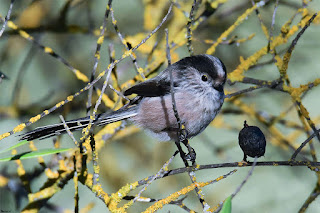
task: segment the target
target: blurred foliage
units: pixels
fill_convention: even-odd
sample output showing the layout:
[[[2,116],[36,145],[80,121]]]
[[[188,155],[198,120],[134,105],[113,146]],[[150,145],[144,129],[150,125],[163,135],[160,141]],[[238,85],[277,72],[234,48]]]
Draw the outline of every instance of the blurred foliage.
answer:
[[[105,211],[152,212],[157,210],[167,212],[201,211],[206,210],[212,212],[221,207],[222,202],[232,194],[245,177],[251,164],[239,162],[243,156],[238,145],[238,132],[242,129],[244,120],[261,128],[267,139],[266,162],[258,162],[252,176],[232,201],[232,212],[272,212],[319,212],[320,179],[318,158],[320,149],[318,127],[320,122],[319,103],[320,64],[317,58],[319,54],[319,15],[308,28],[309,20],[320,7],[319,1],[297,0],[234,1],[228,0],[178,0],[174,1],[154,0],[133,1],[71,0],[62,1],[36,0],[15,1],[1,0],[0,5],[1,25],[4,31],[0,38],[0,130],[0,152],[20,143],[18,133],[42,125],[60,122],[58,115],[62,114],[67,120],[86,115],[87,106],[99,107],[96,111],[91,109],[91,114],[119,109],[127,102],[110,88],[102,91],[105,79],[115,90],[122,91],[145,78],[151,78],[167,66],[165,28],[169,31],[170,52],[173,62],[191,54],[207,53],[218,56],[227,66],[228,73],[227,98],[221,112],[205,132],[190,141],[197,153],[197,165],[192,169],[200,171],[187,173],[179,157],[172,157],[176,149],[174,143],[155,143],[136,127],[124,122],[111,124],[104,127],[94,127],[94,138],[90,137],[83,143],[85,152],[79,148],[81,133],[75,133],[76,143],[67,135],[29,143],[11,150],[13,155],[25,152],[75,147],[72,151],[28,160],[0,163],[0,207],[2,211],[41,212],[96,212]],[[149,185],[139,198],[134,198],[150,179]],[[201,170],[205,164],[212,165],[211,169]],[[169,171],[177,175],[161,177]],[[304,141],[306,145],[302,150],[297,149]],[[299,33],[304,27],[308,27],[300,37]],[[236,173],[230,167],[240,167]],[[177,176],[180,166],[184,172]],[[298,44],[291,42],[299,38]],[[92,100],[88,94],[92,93]]]

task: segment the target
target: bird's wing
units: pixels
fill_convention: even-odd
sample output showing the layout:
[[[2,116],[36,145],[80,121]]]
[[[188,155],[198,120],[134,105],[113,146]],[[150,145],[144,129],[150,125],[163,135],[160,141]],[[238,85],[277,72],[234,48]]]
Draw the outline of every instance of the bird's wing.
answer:
[[[170,93],[170,81],[164,78],[160,78],[156,77],[148,80],[135,85],[124,92],[124,94],[125,96],[133,94],[137,94],[138,96],[145,97],[154,97],[163,96],[169,93]]]

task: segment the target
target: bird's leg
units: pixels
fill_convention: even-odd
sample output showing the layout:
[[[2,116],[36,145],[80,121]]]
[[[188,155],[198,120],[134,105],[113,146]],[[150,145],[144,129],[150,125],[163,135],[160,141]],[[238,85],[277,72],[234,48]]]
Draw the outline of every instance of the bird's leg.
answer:
[[[186,156],[186,160],[191,161],[193,166],[195,164],[196,154],[195,150],[191,147],[188,140],[186,139],[183,141],[181,142],[186,146],[188,150],[188,154]]]
[[[189,166],[188,162],[186,158],[187,158],[186,155],[182,149],[180,144],[180,140],[176,140],[175,143],[177,147],[180,154],[180,156],[184,163],[187,168]]]
[[[182,159],[186,167],[190,166],[189,165],[188,161],[190,161],[190,150],[187,146],[185,141],[189,141],[187,139],[187,130],[182,127],[181,129],[177,130],[177,134],[178,138],[175,142],[176,145],[180,154],[180,156]],[[182,142],[188,148],[189,152],[186,156],[186,154],[182,149],[181,144]]]
[[[188,154],[184,156],[186,161],[191,161],[193,165],[194,163],[195,165],[196,154],[193,148],[191,147],[187,138],[187,133],[188,135],[186,128],[185,130],[184,128],[179,131],[179,139],[181,143],[182,143],[186,146],[188,150]]]

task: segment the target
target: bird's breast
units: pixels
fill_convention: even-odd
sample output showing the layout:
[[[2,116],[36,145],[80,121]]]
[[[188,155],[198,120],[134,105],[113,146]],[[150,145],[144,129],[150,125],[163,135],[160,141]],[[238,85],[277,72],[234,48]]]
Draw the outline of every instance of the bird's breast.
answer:
[[[188,133],[188,137],[192,137],[198,134],[204,130],[215,117],[222,105],[223,99],[213,94],[204,96],[202,95],[195,95],[187,91],[183,92],[175,92],[175,100],[178,113],[182,123],[183,123]],[[165,137],[161,136],[163,140],[167,140],[172,139],[172,135],[177,135],[173,132],[178,128],[177,120],[174,114],[171,94],[158,97],[149,97],[143,98],[138,107],[138,114],[133,119],[137,125],[154,133],[161,135],[168,135]]]

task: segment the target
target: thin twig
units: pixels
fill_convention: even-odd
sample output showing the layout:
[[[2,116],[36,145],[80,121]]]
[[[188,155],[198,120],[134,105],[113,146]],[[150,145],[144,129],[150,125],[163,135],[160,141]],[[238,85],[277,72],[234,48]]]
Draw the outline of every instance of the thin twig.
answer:
[[[173,110],[175,118],[176,118],[179,130],[180,133],[182,128],[181,120],[179,116],[179,114],[177,110],[177,107],[175,99],[175,95],[174,86],[173,78],[172,69],[169,69],[170,81],[170,91],[172,103]],[[171,61],[170,48],[168,36],[168,29],[165,29],[166,35],[167,46],[166,50],[166,54],[169,66],[171,65]]]
[[[231,8],[221,12],[215,16],[216,20],[224,20],[225,18],[230,16],[231,15],[236,14],[236,12],[243,10],[247,8],[249,3],[246,1],[237,1],[237,3],[240,2],[240,4],[236,5],[235,6]]]
[[[148,54],[147,57],[144,67],[146,69],[148,65],[152,58],[154,52],[158,46],[159,42],[157,41],[156,41],[151,50]]]
[[[291,157],[290,160],[294,161],[296,157],[305,145],[311,141],[320,131],[320,129],[317,130],[304,141],[298,148]]]
[[[177,141],[175,141],[175,142],[180,153],[180,155],[182,159],[184,162],[185,166],[188,166],[188,164],[185,158],[185,156],[180,144],[180,135],[182,132],[182,126],[178,111],[177,112],[177,107],[175,99],[174,86],[173,78],[172,69],[169,69],[170,83],[170,91],[172,103],[172,108],[178,125],[178,129],[179,129],[177,133],[178,137]],[[165,29],[166,39],[166,58],[167,56],[168,66],[172,65],[171,64],[171,58],[169,41],[168,34],[168,29]]]
[[[172,69],[169,69],[170,83],[170,91],[172,103],[173,112],[177,122],[178,127],[177,136],[178,136],[176,141],[175,142],[180,153],[180,155],[186,167],[189,166],[184,153],[182,149],[180,144],[183,138],[184,141],[186,137],[186,135],[183,135],[181,120],[179,114],[177,110],[177,107],[175,99],[175,95],[173,78]],[[170,48],[168,34],[168,29],[165,29],[166,37],[166,55],[168,62],[169,67],[171,65],[171,61]]]
[[[293,51],[299,39],[305,31],[311,24],[317,15],[315,12],[305,25],[300,31],[297,35],[292,42],[290,46],[285,54],[283,61],[283,64],[280,71],[281,72],[286,73],[282,71],[284,71],[288,65],[289,62]],[[310,118],[304,113],[302,113],[301,106],[301,102],[297,100],[295,100],[295,102],[297,105],[297,109],[298,113],[301,113],[306,120],[310,120]],[[315,126],[313,122],[308,122],[309,125],[314,132],[316,132],[317,131]],[[318,134],[316,134],[316,136],[319,142],[320,142],[320,135]],[[316,155],[315,155],[311,153],[314,160],[317,160]],[[290,86],[290,82],[289,79],[286,79],[286,83]],[[311,150],[313,148],[312,144],[311,146]],[[283,78],[283,76],[280,77]]]
[[[93,111],[91,117],[90,115],[90,120],[88,125],[89,129],[87,128],[84,134],[84,138],[83,139],[87,137],[87,136],[90,132],[91,126],[93,122],[93,121],[95,118],[98,108],[101,103],[102,98],[105,91],[109,83],[108,83],[113,67],[110,67],[109,69],[106,77],[102,88],[101,90],[101,94],[99,96],[98,100],[97,100]]]
[[[309,206],[320,194],[320,185],[318,182],[315,188],[310,194],[304,203],[299,210],[298,213],[302,213],[306,212],[306,211]]]
[[[200,1],[194,0],[193,4],[192,5],[188,19],[187,28],[187,37],[186,35],[187,41],[187,45],[189,53],[191,56],[194,55],[192,44],[192,30],[191,28],[194,21],[194,12],[197,11],[198,7],[198,5],[201,0]]]
[[[92,68],[90,83],[92,83],[94,79],[100,56],[100,51],[102,44],[104,40],[104,34],[106,29],[107,21],[111,7],[112,3],[112,0],[110,0],[108,1],[108,5],[106,8],[103,23],[100,29],[101,29],[100,34],[97,41],[96,50],[94,56],[94,61],[93,70]],[[92,98],[93,88],[92,86],[88,91],[87,111],[87,113],[89,117],[92,104],[91,102]]]
[[[189,151],[190,156],[192,152],[194,152],[190,145],[189,144],[187,139],[186,138],[187,134],[186,132],[183,136],[184,133],[180,118],[177,109],[177,107],[175,99],[174,88],[172,71],[173,70],[169,69],[170,79],[170,91],[172,102],[173,111],[176,118],[179,130],[177,133],[178,137],[177,141],[175,141],[176,144],[181,157],[186,167],[190,166],[189,165],[185,155],[182,149],[180,144],[182,141],[186,142],[186,145]],[[198,187],[194,187],[196,192],[203,209],[208,209],[211,207],[203,200],[204,196],[202,192],[203,191],[200,191]],[[168,61],[169,67],[171,63],[171,61],[170,48],[168,36],[168,29],[165,29],[166,37],[166,45],[167,43],[166,53]],[[194,183],[196,179],[194,172],[190,171],[189,170],[188,174],[192,183]],[[193,160],[193,164],[195,165],[195,160]]]
[[[170,165],[174,158],[178,153],[178,151],[176,151],[173,155],[162,167],[148,182],[143,188],[143,189],[140,190],[138,194],[133,200],[133,202],[136,202],[141,196],[141,195],[147,188],[152,182],[158,178],[160,178],[164,175],[166,170],[164,169],[166,168]]]
[[[265,23],[264,25],[261,15],[261,14],[258,8],[255,9],[256,13],[256,14],[259,20],[261,27],[264,28],[265,27]],[[252,6],[256,6],[254,5],[256,4],[254,0],[251,0],[251,1]]]
[[[109,68],[107,74],[106,79],[101,90],[101,93],[95,105],[95,107],[93,111],[92,116],[90,116],[90,120],[88,125],[89,127],[91,126],[99,105],[101,104],[102,96],[108,84],[109,78],[112,70],[117,62],[119,63],[119,60],[120,60],[124,59],[125,56],[122,56],[120,59],[113,62],[114,63],[109,64]],[[160,28],[167,18],[170,13],[172,9],[172,4],[171,4],[168,11],[166,15],[161,22],[155,29],[151,31],[152,32],[136,46],[129,51],[135,51],[138,47],[144,43]],[[85,138],[89,133],[88,129],[87,128],[84,135]],[[91,82],[92,84],[96,81],[95,80]]]
[[[13,5],[15,0],[11,0],[9,7],[8,13],[7,14],[4,20],[2,27],[0,31],[0,37],[1,37],[6,27],[8,20],[10,20],[10,16],[12,11]]]
[[[243,181],[238,187],[236,190],[231,196],[233,198],[239,193],[241,189],[247,181],[252,174],[255,167],[256,166],[258,157],[256,157],[255,156],[254,161],[251,168],[246,177]]]
[[[118,23],[117,22],[114,16],[114,12],[112,8],[110,14],[111,12],[112,23],[117,34],[122,43],[125,47],[127,51],[131,49],[131,47],[129,47],[128,42],[126,42],[124,38],[119,30],[119,29],[116,23]],[[136,58],[131,52],[130,54],[130,58],[131,58],[134,65],[137,73],[145,80],[145,76],[142,71],[139,71],[142,69],[138,64],[136,60]]]
[[[59,16],[57,19],[56,23],[53,24],[55,24],[62,28],[64,28],[66,25],[68,13],[70,10],[69,11],[72,1],[66,1],[63,7],[61,8]]]
[[[274,10],[272,18],[272,22],[270,28],[269,37],[268,42],[267,49],[268,53],[270,51],[270,47],[271,41],[273,37],[273,32],[275,23],[275,19],[277,8],[278,8],[279,0],[276,0],[275,7],[274,5]]]
[[[167,19],[172,10],[173,4],[171,3],[167,13],[161,21],[159,25],[153,30],[150,32],[148,36],[146,36],[146,38],[141,41],[138,45],[131,49],[133,50],[130,51],[134,51],[147,41],[154,33],[156,33]]]
[[[78,185],[79,183],[79,179],[78,179],[79,177],[77,169],[77,161],[76,156],[73,156],[74,170],[74,178],[73,176],[75,190],[74,201],[75,199],[74,211],[75,213],[79,213],[79,189]]]
[[[70,130],[62,115],[59,115],[59,117],[62,122],[67,133],[73,141],[75,145],[78,145],[78,143],[73,134]]]
[[[205,169],[227,168],[240,167],[248,167],[252,166],[253,163],[249,162],[248,163],[240,162],[232,162],[228,163],[214,164],[201,165],[197,165],[197,168],[193,167],[195,166],[189,167],[183,167],[172,170],[168,170],[166,174],[162,177],[165,177],[179,174],[195,170],[197,171]],[[320,162],[306,161],[264,161],[262,162],[257,162],[256,166],[291,166],[289,167],[303,166],[308,167],[316,171],[320,171]],[[138,182],[139,186],[146,184],[148,180],[152,178],[154,176],[150,176],[144,179],[143,179]]]
[[[108,70],[105,70],[95,78],[92,82],[87,84],[84,88],[80,89],[79,91],[72,95],[68,96],[68,98],[52,107],[47,110],[43,111],[40,115],[40,119],[48,115],[54,111],[60,108],[71,101],[76,97],[78,97],[78,96],[92,87],[104,76],[107,71]],[[130,51],[134,52],[136,50],[143,44],[153,35],[156,33],[167,19],[172,10],[172,3],[169,8],[167,13],[162,20],[159,25],[146,36],[140,43],[130,50]],[[113,69],[114,67],[128,56],[127,54],[123,54],[120,58],[109,64],[109,69]],[[25,128],[22,128],[18,130],[20,131],[14,131],[12,130],[6,133],[6,134],[2,139],[14,134],[15,133],[23,130]],[[30,120],[24,123],[22,125],[26,127],[36,122]],[[38,45],[40,45],[33,40],[31,41],[35,42]]]
[[[254,161],[252,165],[252,167],[248,173],[246,177],[233,193],[231,195],[231,199],[232,199],[239,193],[241,189],[247,181],[252,174],[257,162],[258,157],[255,157]],[[219,208],[218,209],[213,212],[215,213],[220,212],[223,206],[224,205],[219,205]]]
[[[312,16],[305,25],[300,31],[292,42],[290,46],[287,51],[287,53],[291,54],[298,41],[307,28],[308,28],[313,21],[317,15],[317,13],[314,13]]]
[[[35,46],[33,42],[32,45],[29,50],[26,56],[22,62],[18,70],[18,75],[17,75],[14,87],[12,94],[11,101],[13,105],[17,107],[18,106],[18,102],[20,98],[21,91],[21,87],[22,87],[24,79],[24,75],[28,70],[29,67],[32,63],[34,57],[37,52],[38,48],[37,50],[36,44]],[[47,97],[46,98],[47,100]]]
[[[240,95],[246,93],[259,89],[267,87],[267,85],[259,85],[261,86],[256,86],[250,87],[246,89],[240,90],[236,92],[225,95],[225,98],[231,98],[231,97]]]
[[[166,55],[168,63],[168,66],[172,65],[171,64],[171,59],[170,48],[169,39],[168,32],[168,28],[165,29],[166,41]],[[173,82],[171,82],[172,79],[172,72],[170,69],[170,83],[172,83],[172,87],[173,86]],[[174,103],[175,101],[173,97],[173,99]],[[174,96],[174,94],[172,95]]]
[[[96,143],[93,134],[90,134],[90,144],[92,151],[92,157],[93,169],[92,184],[95,185],[100,185],[99,177],[99,173],[100,169],[98,163],[98,153],[96,149]]]
[[[109,85],[108,85],[110,89],[114,91],[118,96],[128,101],[130,101],[130,99],[123,95],[124,94],[114,88],[110,83]]]

